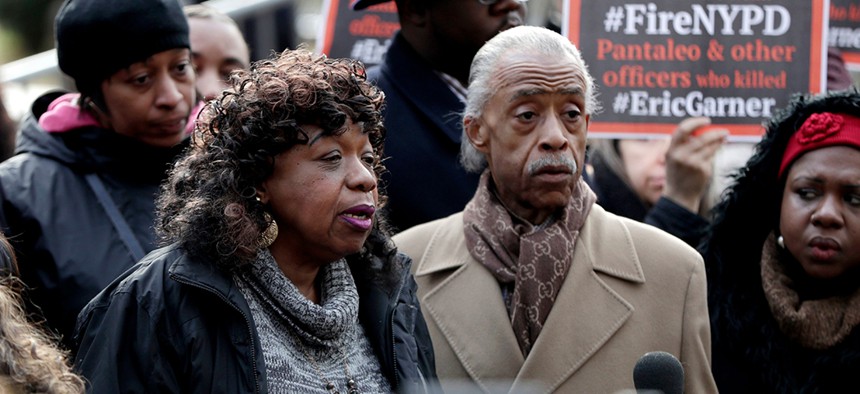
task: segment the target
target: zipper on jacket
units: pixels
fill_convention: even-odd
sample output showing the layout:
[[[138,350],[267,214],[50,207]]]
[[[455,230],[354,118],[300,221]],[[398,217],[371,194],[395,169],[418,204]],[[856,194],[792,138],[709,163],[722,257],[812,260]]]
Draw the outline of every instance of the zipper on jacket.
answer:
[[[399,379],[399,375],[397,359],[396,344],[396,340],[394,330],[394,323],[395,313],[393,312],[389,321],[389,327],[391,332],[392,346],[392,358],[394,374],[395,382],[395,386],[399,389],[401,385]],[[394,311],[396,311],[396,307],[400,304],[399,300],[395,305]],[[398,296],[399,299],[399,293]]]
[[[399,378],[396,347],[396,340],[394,330],[394,326],[395,312],[397,311],[397,307],[401,304],[400,299],[406,281],[409,280],[410,270],[406,268],[399,285],[396,295],[395,302],[389,322],[389,326],[391,334],[392,343],[392,355],[395,383],[395,387],[402,389]],[[419,365],[415,365],[420,379],[420,382],[424,389],[424,393],[429,393],[426,379],[423,374]],[[421,352],[416,342],[416,351]],[[421,313],[419,308],[415,313]]]
[[[394,329],[394,321],[397,308],[401,303],[400,298],[404,286],[407,279],[406,275],[401,275],[401,279],[396,293],[395,294],[395,301],[389,321],[388,320],[391,338],[392,358],[395,383],[395,388],[396,386],[399,390],[401,387],[399,376],[396,347],[396,341]],[[403,269],[408,275],[409,269]]]
[[[398,367],[397,361],[396,342],[394,331],[394,315],[393,312],[389,321],[389,325],[391,330],[392,346],[392,354],[395,382],[395,387],[402,389],[400,386]],[[430,392],[428,388],[426,379],[421,370],[420,366],[416,365],[416,370],[419,376],[421,385],[425,394]],[[422,350],[418,348],[416,341],[416,351],[419,352]],[[395,305],[395,311],[397,306],[401,304],[399,301]],[[421,313],[419,309],[416,313]]]
[[[180,278],[172,274],[168,276],[177,282],[204,290],[214,294],[231,307],[242,315],[249,333],[249,343],[251,354],[251,362],[255,388],[255,393],[260,393],[256,360],[253,329],[247,315],[240,309],[229,301],[226,296],[211,288],[198,283],[191,282]]]

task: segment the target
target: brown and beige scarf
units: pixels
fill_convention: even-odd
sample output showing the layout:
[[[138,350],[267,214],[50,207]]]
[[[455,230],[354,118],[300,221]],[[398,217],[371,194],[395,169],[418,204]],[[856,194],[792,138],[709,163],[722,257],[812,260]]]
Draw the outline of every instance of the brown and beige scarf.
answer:
[[[761,271],[763,290],[775,319],[778,323],[780,330],[790,338],[806,348],[821,350],[830,348],[845,339],[860,322],[860,289],[847,296],[810,300],[801,300],[793,286],[794,282],[786,273],[785,268],[779,260],[779,253],[775,235],[771,233],[764,245],[762,252]]]
[[[534,225],[516,217],[506,208],[495,194],[489,173],[485,171],[482,175],[475,195],[465,208],[464,213],[465,235],[467,246],[472,256],[486,266],[503,286],[513,284],[513,295],[509,311],[513,329],[523,354],[527,356],[540,332],[566,276],[573,259],[573,251],[577,237],[596,198],[595,194],[581,178],[575,185],[571,200],[565,209],[546,223]]]

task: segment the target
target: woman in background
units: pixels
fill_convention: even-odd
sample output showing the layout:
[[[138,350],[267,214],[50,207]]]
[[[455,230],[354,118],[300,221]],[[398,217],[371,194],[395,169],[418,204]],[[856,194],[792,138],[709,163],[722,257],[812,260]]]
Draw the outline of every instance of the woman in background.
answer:
[[[635,220],[653,225],[683,240],[693,247],[697,247],[708,223],[706,211],[710,208],[709,189],[714,171],[714,157],[725,141],[728,131],[723,129],[704,130],[710,125],[710,118],[696,117],[683,120],[670,138],[632,139],[597,139],[590,141],[590,152],[588,180],[598,197],[598,203],[608,211]]]
[[[187,142],[186,126],[195,98],[187,21],[177,0],[64,0],[55,18],[58,65],[63,72],[73,78],[79,93],[50,92],[37,99],[21,122],[15,155],[0,164],[0,228],[15,247],[21,280],[28,286],[26,305],[36,305],[28,311],[43,318],[47,329],[60,334],[64,345],[70,349],[76,317],[85,304],[114,279],[156,247],[155,220],[155,199],[166,173]]]
[[[860,238],[860,93],[853,90],[823,94],[795,96],[787,107],[768,122],[766,133],[745,167],[740,169],[722,201],[716,207],[712,227],[702,247],[708,274],[714,374],[720,391],[728,393],[828,393],[857,391],[860,364]]]

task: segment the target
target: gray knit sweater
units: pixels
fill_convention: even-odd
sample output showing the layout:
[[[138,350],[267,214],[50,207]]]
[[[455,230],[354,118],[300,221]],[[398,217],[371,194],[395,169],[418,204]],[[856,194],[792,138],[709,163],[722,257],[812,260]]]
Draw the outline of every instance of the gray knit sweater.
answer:
[[[342,259],[321,268],[321,304],[315,304],[300,294],[296,286],[284,275],[267,249],[262,249],[254,264],[237,272],[235,278],[240,290],[248,302],[263,351],[269,391],[275,393],[348,393],[347,381],[352,378],[359,393],[391,393],[390,385],[380,371],[380,365],[358,321],[358,293],[347,263]],[[326,386],[330,384],[334,386],[330,391]]]

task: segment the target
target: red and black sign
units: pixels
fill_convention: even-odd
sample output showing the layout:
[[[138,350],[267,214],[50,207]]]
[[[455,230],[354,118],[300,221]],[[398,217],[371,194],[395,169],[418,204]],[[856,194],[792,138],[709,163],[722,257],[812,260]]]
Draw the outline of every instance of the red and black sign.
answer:
[[[829,17],[829,31],[828,42],[830,46],[838,48],[841,52],[847,66],[852,69],[860,69],[860,1],[856,0],[830,0]]]
[[[651,0],[639,3],[616,0],[592,1],[570,0],[566,5],[565,33],[580,50],[596,83],[604,110],[591,119],[589,136],[623,137],[671,133],[682,119],[692,116],[710,116],[714,126],[729,128],[732,140],[758,140],[763,132],[761,123],[787,104],[793,92],[822,92],[826,81],[824,33],[827,26],[826,0],[771,1],[767,0],[730,0],[694,2],[675,0]]]
[[[351,8],[351,2],[347,0],[327,0],[324,6],[323,13],[326,19],[317,41],[320,45],[319,51],[331,57],[348,57],[360,60],[368,67],[381,62],[394,34],[400,27],[394,0],[375,5],[363,10],[356,11]]]

